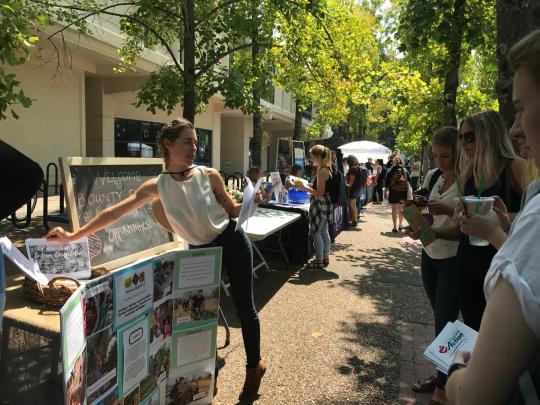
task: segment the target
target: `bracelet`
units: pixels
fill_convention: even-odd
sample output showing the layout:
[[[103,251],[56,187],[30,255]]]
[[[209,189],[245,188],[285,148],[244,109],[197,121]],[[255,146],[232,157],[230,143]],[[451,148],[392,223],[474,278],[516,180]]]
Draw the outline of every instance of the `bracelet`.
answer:
[[[451,374],[457,370],[461,369],[466,367],[466,364],[460,363],[452,363],[448,370],[447,377],[449,378]]]

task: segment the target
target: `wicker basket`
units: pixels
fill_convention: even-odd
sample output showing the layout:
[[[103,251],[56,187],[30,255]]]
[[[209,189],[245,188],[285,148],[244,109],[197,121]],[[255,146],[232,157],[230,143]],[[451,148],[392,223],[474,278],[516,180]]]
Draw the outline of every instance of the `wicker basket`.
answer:
[[[56,310],[60,309],[80,285],[79,281],[70,277],[58,277],[51,279],[47,285],[38,283],[26,277],[23,284],[23,290],[26,298],[31,301],[40,304],[45,307]],[[102,268],[98,268],[96,269],[92,269],[92,278],[94,278],[107,274],[106,270]]]

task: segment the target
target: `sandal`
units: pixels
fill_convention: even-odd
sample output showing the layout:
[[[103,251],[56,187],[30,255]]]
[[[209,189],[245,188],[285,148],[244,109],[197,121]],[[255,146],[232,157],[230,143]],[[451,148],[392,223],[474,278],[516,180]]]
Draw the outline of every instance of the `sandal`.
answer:
[[[419,393],[432,392],[434,389],[436,385],[436,378],[435,376],[431,376],[423,380],[418,380],[414,385],[413,383],[412,389],[413,391]]]
[[[329,265],[330,261],[329,262],[329,257],[324,257],[323,260],[322,265],[323,263],[323,267],[327,267]]]
[[[310,262],[306,264],[305,268],[308,269],[323,269],[323,263],[315,259]]]

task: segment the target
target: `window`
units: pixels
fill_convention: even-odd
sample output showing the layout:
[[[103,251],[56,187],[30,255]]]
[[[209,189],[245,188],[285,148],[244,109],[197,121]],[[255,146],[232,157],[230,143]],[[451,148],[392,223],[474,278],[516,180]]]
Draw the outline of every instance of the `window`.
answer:
[[[212,130],[196,128],[196,130],[198,141],[198,148],[197,153],[195,159],[196,164],[210,167],[212,164]]]
[[[115,118],[115,157],[159,157],[157,141],[164,124],[152,122]],[[212,162],[212,156],[211,152],[212,146],[212,130],[197,128],[198,148],[195,159],[195,163],[200,165],[211,166]]]
[[[164,124],[152,122],[115,118],[115,157],[154,157],[158,156],[157,145],[157,138]]]

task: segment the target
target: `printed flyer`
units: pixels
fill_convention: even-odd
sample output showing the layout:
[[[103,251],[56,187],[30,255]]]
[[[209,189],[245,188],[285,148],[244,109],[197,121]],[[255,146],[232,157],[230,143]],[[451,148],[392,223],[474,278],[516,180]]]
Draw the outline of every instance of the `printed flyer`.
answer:
[[[61,310],[62,353],[64,368],[65,404],[107,405],[112,404],[148,405],[185,404],[202,405],[211,403],[213,394],[221,268],[221,247],[187,250],[174,250],[122,267],[107,275],[88,281],[73,294]]]
[[[50,280],[55,277],[62,276],[68,276],[77,279],[88,279],[91,275],[91,271],[90,256],[87,237],[68,243],[53,242],[43,239],[26,239],[25,241],[27,252],[29,259],[37,263],[42,273]]]

